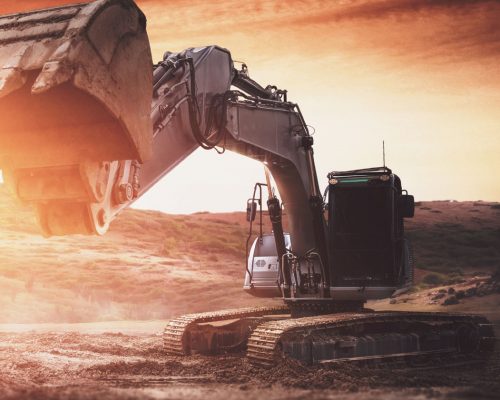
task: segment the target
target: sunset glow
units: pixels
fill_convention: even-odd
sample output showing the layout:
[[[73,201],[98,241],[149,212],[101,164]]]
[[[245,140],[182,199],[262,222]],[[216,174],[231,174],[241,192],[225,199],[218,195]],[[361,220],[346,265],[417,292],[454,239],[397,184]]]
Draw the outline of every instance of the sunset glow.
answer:
[[[500,188],[494,176],[499,167],[500,139],[500,76],[498,72],[498,60],[500,56],[500,3],[491,1],[462,1],[456,0],[428,2],[420,0],[352,1],[325,2],[316,0],[283,2],[265,1],[238,2],[234,1],[202,2],[145,0],[138,2],[148,18],[148,28],[155,61],[167,50],[175,51],[201,45],[216,44],[230,49],[234,58],[248,63],[252,77],[264,85],[271,83],[289,90],[289,98],[300,105],[307,122],[316,129],[315,152],[321,184],[328,171],[380,165],[382,161],[382,139],[386,142],[387,164],[402,177],[405,187],[419,199],[500,200]],[[236,155],[220,155],[199,150],[137,203],[138,207],[159,209],[172,212],[239,210],[247,198],[254,181],[263,179],[262,169],[259,164]],[[69,3],[62,1],[33,1],[2,1],[0,12],[6,13]],[[214,193],[214,187],[221,195],[209,196],[200,205],[198,193]],[[201,169],[204,177],[198,180]]]
[[[0,400],[105,399],[233,399],[442,399],[497,398],[500,391],[500,72],[500,0],[1,0],[0,5],[0,359]]]

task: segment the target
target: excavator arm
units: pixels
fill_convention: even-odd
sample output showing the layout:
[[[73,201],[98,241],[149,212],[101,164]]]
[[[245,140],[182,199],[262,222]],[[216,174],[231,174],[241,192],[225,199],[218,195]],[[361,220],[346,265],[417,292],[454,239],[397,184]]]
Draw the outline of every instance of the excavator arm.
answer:
[[[229,51],[216,46],[189,49],[179,53],[166,53],[163,60],[156,65],[152,63],[144,15],[131,0],[98,0],[90,3],[2,17],[0,23],[3,33],[0,44],[0,162],[6,184],[20,200],[36,208],[41,229],[46,236],[73,234],[104,234],[117,214],[131,204],[198,147],[227,149],[263,162],[273,175],[287,212],[294,251],[300,255],[315,248],[322,235],[312,216],[311,199],[321,199],[312,152],[312,139],[297,105],[287,101],[287,93],[273,86],[263,87],[249,77],[247,67],[236,71]],[[274,198],[275,213],[278,218],[282,207]],[[322,204],[315,212],[322,213]]]

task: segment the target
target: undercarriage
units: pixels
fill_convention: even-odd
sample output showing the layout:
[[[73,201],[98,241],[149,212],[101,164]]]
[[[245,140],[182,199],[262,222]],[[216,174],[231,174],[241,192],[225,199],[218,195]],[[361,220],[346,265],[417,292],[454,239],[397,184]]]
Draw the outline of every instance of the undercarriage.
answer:
[[[270,367],[284,358],[292,358],[306,364],[320,364],[336,362],[354,362],[367,364],[378,363],[403,362],[408,363],[440,360],[440,365],[457,360],[468,360],[486,356],[493,350],[495,339],[492,325],[485,317],[462,314],[417,312],[376,312],[366,309],[360,311],[292,318],[288,307],[248,308],[207,313],[185,315],[169,322],[164,333],[164,341],[167,352],[172,355],[213,354],[246,350],[248,361],[255,365]]]

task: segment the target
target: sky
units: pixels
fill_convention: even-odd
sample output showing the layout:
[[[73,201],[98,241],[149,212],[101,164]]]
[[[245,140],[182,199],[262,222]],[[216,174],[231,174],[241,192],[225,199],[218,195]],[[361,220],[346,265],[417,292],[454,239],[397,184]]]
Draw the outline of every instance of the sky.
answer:
[[[235,60],[244,61],[249,67],[250,75],[264,86],[271,83],[289,90],[289,99],[299,104],[307,123],[315,129],[315,154],[320,184],[326,187],[328,171],[377,166],[382,164],[382,141],[385,140],[387,164],[401,177],[405,188],[419,200],[477,200],[500,201],[500,23],[500,1],[436,0],[356,0],[222,1],[143,0],[137,2],[148,18],[148,30],[155,60],[160,60],[165,50],[178,51],[188,47],[217,44],[230,50]],[[264,180],[263,168],[259,163],[234,154],[221,155],[200,149],[188,158],[134,205],[139,208],[157,209],[175,213],[243,210],[255,182]],[[59,0],[1,0],[0,14],[63,4]]]

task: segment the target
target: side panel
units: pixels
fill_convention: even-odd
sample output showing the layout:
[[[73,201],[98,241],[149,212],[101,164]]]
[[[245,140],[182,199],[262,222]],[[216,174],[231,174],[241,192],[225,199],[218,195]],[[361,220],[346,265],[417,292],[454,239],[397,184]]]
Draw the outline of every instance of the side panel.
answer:
[[[279,269],[280,261],[277,252],[273,234],[266,234],[261,238],[257,237],[254,242],[250,251],[249,257],[247,261],[247,270],[245,276],[243,289],[249,294],[256,297],[281,297],[281,292],[278,285],[280,278],[280,273]],[[286,245],[290,250],[290,236],[285,233],[285,241]]]

